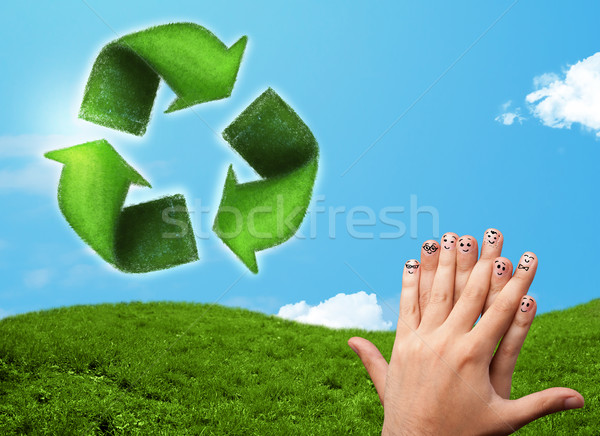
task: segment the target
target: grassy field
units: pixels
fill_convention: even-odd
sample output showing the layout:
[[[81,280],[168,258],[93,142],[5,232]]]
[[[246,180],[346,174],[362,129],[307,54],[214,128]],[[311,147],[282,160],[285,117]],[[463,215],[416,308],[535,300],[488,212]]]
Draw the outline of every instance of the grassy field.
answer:
[[[345,343],[350,336],[359,335],[371,339],[389,359],[394,332],[365,332],[357,330],[336,330],[299,324],[249,311],[213,305],[161,302],[69,307],[11,317],[0,320],[0,434],[125,434],[336,435],[347,434],[380,435],[383,413],[373,386],[359,359]],[[547,435],[598,435],[600,431],[600,299],[587,304],[539,316],[535,321],[520,358],[514,380],[514,397],[551,386],[568,386],[579,390],[587,400],[583,410],[560,413],[540,420],[522,429],[518,434]]]

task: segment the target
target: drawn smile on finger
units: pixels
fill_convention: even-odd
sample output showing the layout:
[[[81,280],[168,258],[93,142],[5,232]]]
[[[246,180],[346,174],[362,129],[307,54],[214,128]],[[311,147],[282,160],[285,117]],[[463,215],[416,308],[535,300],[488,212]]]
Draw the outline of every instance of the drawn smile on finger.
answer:
[[[521,303],[520,310],[522,312],[528,312],[533,306],[534,300],[531,298],[526,296],[524,297],[523,298]]]
[[[448,250],[451,249],[457,238],[453,235],[444,235],[442,241],[443,239],[444,245],[443,243],[443,248]],[[445,245],[448,244],[448,246]]]
[[[406,270],[408,274],[414,274],[414,272],[416,272],[420,265],[414,261],[416,263],[410,263],[411,261],[408,261],[405,265]]]
[[[532,262],[535,258],[534,256],[529,256],[531,255],[524,254],[523,257],[523,261],[528,264],[528,263]]]
[[[496,271],[496,275],[501,276],[503,275],[506,270],[506,263],[502,262],[503,261],[496,260],[495,263]]]
[[[492,244],[492,245],[496,243],[498,238],[498,232],[495,230],[491,230],[491,229],[485,232],[485,241],[490,244]]]
[[[472,239],[469,237],[465,237],[467,238],[460,238],[459,241],[459,246],[461,247],[461,251],[465,253],[468,253],[470,250],[472,245],[471,243]]]
[[[434,243],[425,243],[422,248],[427,254],[431,254],[435,253],[438,249],[439,247]]]

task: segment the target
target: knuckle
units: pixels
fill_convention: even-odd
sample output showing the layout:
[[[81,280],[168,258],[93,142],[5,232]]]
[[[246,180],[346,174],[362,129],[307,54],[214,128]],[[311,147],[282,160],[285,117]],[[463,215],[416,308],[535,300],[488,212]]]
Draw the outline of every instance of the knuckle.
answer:
[[[417,337],[413,337],[409,342],[405,343],[402,350],[403,354],[407,356],[412,360],[419,360],[424,354],[425,349],[425,345],[421,339]]]
[[[467,285],[461,294],[460,298],[465,300],[466,302],[470,303],[475,302],[480,300],[482,292],[479,288],[473,286],[469,286]]]
[[[499,347],[496,353],[502,359],[510,360],[515,358],[520,352],[521,347],[516,344],[512,343],[502,343]]]
[[[470,263],[466,262],[457,262],[456,269],[456,271],[462,273],[466,273],[470,272],[473,268],[474,265]]]
[[[431,272],[436,270],[438,265],[434,262],[431,262],[423,261],[421,267],[423,270],[424,271]]]
[[[450,293],[446,292],[432,292],[430,296],[428,304],[430,304],[435,305],[448,303],[450,299]]]
[[[447,343],[446,341],[436,341],[431,345],[431,349],[436,355],[437,356],[444,356],[446,353],[448,348]]]
[[[515,282],[518,286],[522,288],[526,288],[528,287],[529,279],[528,275],[525,273],[521,273],[518,269],[517,271],[513,276],[511,280]]]
[[[533,318],[519,316],[517,315],[514,320],[513,323],[516,327],[521,328],[519,329],[529,328],[532,323]]]
[[[463,363],[468,363],[478,361],[480,357],[480,352],[481,348],[476,340],[471,340],[462,347],[462,359]]]
[[[547,412],[552,406],[552,399],[544,396],[539,399],[536,403],[535,407],[537,411],[537,414],[541,416]]]
[[[455,262],[456,262],[456,258],[455,253],[449,253],[446,255],[440,255],[439,262],[439,267],[447,268],[450,269],[454,268]]]
[[[413,304],[404,304],[406,305],[401,305],[400,312],[401,317],[404,318],[411,318],[415,316],[418,312],[418,306]]]
[[[500,295],[495,300],[492,306],[497,313],[501,315],[514,314],[516,309],[513,304],[505,298]]]

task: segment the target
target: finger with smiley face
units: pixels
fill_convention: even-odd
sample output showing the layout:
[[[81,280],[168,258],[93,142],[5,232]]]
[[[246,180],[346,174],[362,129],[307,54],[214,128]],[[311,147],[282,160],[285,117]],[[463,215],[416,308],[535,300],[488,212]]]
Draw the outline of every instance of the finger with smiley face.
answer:
[[[485,232],[484,239],[484,243],[486,243],[490,245],[495,245],[498,241],[499,234],[498,230],[494,229],[489,229]]]
[[[522,256],[513,275],[508,282],[497,295],[490,307],[485,312],[473,330],[482,333],[475,333],[474,336],[481,335],[492,341],[490,343],[497,343],[508,329],[514,317],[514,313],[519,311],[522,300],[527,293],[530,286],[535,276],[538,262],[537,255],[531,252],[526,252]]]
[[[421,254],[421,261],[419,289],[419,300],[421,313],[423,313],[431,292],[433,282],[438,265],[440,250],[440,244],[434,240],[428,240],[422,245]]]
[[[481,257],[487,259],[492,260],[501,255],[502,248],[503,244],[503,236],[501,232],[493,228],[491,228],[485,231],[482,246]]]
[[[454,233],[447,233],[445,234],[444,234],[441,240],[441,245],[444,250],[452,250],[456,248],[456,242],[458,238],[458,236]]]
[[[492,360],[490,367],[490,380],[496,391],[500,396],[507,399],[510,397],[512,378],[518,356],[534,319],[537,308],[536,300],[526,294],[522,298],[511,325],[504,335]]]
[[[482,313],[489,293],[490,283],[494,261],[501,253],[503,242],[503,235],[498,229],[490,228],[484,232],[484,235],[480,257],[473,268],[464,287],[461,291],[459,296],[454,303],[455,309],[450,316],[454,318],[455,322],[471,328]],[[468,296],[468,298],[461,298],[464,296]]]
[[[509,279],[512,274],[512,264],[508,258],[498,257],[494,262],[493,277],[499,277],[503,278],[508,277]]]
[[[531,272],[529,271],[535,272],[537,265],[537,259],[534,254],[530,252],[525,252],[522,256],[517,266],[517,271],[516,269],[515,274],[523,274]]]
[[[499,257],[494,260],[490,285],[490,289],[486,301],[483,312],[485,312],[491,305],[498,294],[508,282],[512,276],[513,266],[510,260],[504,257]]]
[[[520,262],[518,266],[518,269],[522,269],[526,271],[528,271],[530,266],[532,265],[535,260],[535,256],[530,253],[525,253],[522,257]]]
[[[440,242],[441,247],[440,251],[438,264],[433,283],[432,290],[430,294],[429,299],[422,314],[422,324],[427,324],[431,326],[436,326],[440,325],[444,322],[451,310],[454,302],[454,286],[456,267],[456,260],[458,236],[454,233],[450,232],[443,235]]]
[[[523,297],[519,310],[524,313],[530,312],[536,310],[536,304],[535,300],[531,297],[527,295]]]
[[[417,329],[420,320],[419,297],[419,281],[421,266],[417,260],[411,259],[405,263],[402,281],[402,287],[400,301],[400,318],[397,326],[399,331],[406,329]]]
[[[419,262],[415,260],[410,260],[406,262],[405,267],[405,272],[410,275],[417,273],[420,266]]]
[[[478,246],[476,238],[469,235],[465,235],[460,237],[457,242],[457,255],[456,260],[457,264],[456,271],[454,295],[454,304],[460,296],[477,261],[478,255]]]

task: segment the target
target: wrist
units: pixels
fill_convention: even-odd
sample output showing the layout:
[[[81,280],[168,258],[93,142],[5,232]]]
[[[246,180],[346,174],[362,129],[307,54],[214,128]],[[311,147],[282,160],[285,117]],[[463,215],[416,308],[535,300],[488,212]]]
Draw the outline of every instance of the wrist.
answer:
[[[441,434],[433,430],[425,428],[425,420],[421,422],[402,422],[389,418],[384,417],[384,421],[382,429],[382,436],[435,436]]]

